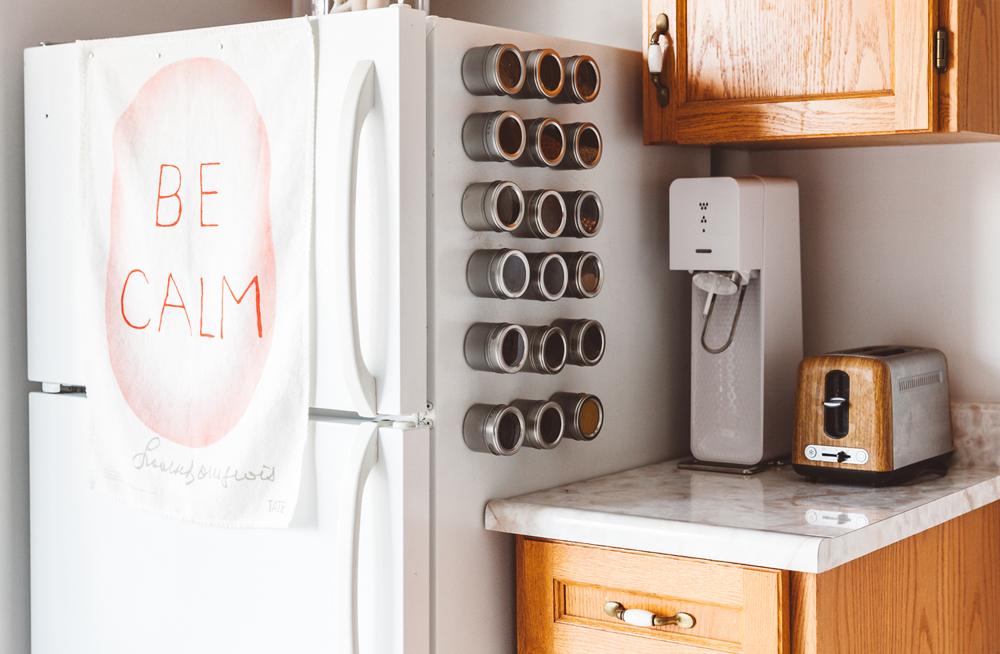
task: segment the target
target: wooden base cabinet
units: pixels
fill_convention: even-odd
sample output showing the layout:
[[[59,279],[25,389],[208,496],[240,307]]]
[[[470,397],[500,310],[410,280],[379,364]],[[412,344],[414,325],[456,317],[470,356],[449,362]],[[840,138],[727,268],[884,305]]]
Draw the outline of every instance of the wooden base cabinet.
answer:
[[[818,575],[600,547],[517,537],[517,621],[519,654],[706,654],[710,652],[768,654],[1000,654],[1000,503],[995,503]],[[668,618],[683,613],[693,616],[694,626],[635,626],[605,611],[608,602]]]
[[[659,106],[650,74],[644,74],[644,135],[647,143],[755,143],[774,147],[958,142],[1000,140],[1000,2],[977,0],[855,0],[851,2],[829,2],[825,0],[645,0],[644,33],[647,43],[660,13],[669,17],[669,32],[659,40],[665,52],[660,80],[670,91],[668,106]],[[948,54],[945,62],[938,59],[936,49]]]

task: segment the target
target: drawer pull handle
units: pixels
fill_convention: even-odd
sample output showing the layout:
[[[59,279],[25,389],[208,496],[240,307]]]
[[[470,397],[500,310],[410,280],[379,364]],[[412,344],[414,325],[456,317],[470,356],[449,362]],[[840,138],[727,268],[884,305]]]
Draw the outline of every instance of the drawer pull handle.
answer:
[[[694,616],[680,611],[674,616],[662,616],[640,609],[626,609],[621,603],[610,601],[604,605],[605,613],[612,617],[616,618],[634,626],[645,627],[675,625],[685,629],[692,628],[696,622]]]

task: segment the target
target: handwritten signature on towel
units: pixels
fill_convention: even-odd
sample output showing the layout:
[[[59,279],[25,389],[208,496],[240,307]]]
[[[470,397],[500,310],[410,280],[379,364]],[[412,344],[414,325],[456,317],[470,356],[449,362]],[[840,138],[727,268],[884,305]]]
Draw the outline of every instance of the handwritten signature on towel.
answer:
[[[177,476],[183,479],[187,486],[197,481],[214,480],[220,482],[223,488],[228,488],[231,481],[235,483],[253,481],[275,482],[276,467],[266,465],[262,465],[259,472],[242,471],[227,465],[224,471],[221,466],[203,465],[197,465],[193,458],[186,462],[156,458],[153,454],[160,446],[160,438],[154,437],[148,441],[143,452],[139,452],[132,457],[132,465],[136,470],[149,469],[167,475]]]

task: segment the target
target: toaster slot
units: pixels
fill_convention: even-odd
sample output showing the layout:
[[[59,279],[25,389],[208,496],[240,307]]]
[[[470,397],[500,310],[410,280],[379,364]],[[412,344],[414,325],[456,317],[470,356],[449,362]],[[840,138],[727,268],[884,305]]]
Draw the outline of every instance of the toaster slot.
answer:
[[[881,357],[883,358],[906,353],[912,351],[912,348],[894,347],[887,348],[883,348],[868,352],[866,356]]]
[[[827,435],[833,438],[843,438],[847,436],[849,429],[849,406],[850,378],[848,374],[841,370],[831,370],[825,378],[824,421],[824,430]]]

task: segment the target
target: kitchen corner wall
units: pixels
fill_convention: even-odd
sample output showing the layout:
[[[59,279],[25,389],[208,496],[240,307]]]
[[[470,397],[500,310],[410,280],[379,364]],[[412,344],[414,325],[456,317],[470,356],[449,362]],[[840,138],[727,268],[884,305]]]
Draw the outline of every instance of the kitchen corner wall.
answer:
[[[124,3],[113,0],[32,0],[28,2],[0,1],[0,308],[0,493],[0,651],[4,654],[27,654],[30,650],[29,615],[28,532],[27,392],[33,389],[26,379],[26,352],[23,115],[23,49],[43,41],[54,42],[128,35],[288,17],[291,8],[287,0],[229,0],[209,2],[202,0],[175,0],[171,2],[136,0]]]
[[[643,50],[645,42],[641,36],[644,0],[423,0],[430,5],[428,13],[443,17],[599,44],[633,50]]]
[[[805,355],[813,355],[837,349],[885,343],[936,347],[947,355],[952,400],[1000,402],[1000,286],[997,282],[1000,265],[1000,143],[754,152],[719,150],[713,155],[713,175],[755,174],[788,176],[799,180],[800,194]]]

